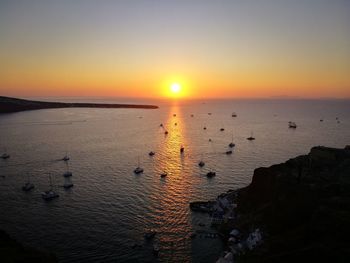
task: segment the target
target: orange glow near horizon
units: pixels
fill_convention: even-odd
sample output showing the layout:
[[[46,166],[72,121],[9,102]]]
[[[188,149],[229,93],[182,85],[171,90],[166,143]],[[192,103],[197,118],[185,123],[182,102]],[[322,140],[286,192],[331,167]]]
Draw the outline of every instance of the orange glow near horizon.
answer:
[[[156,5],[151,5],[145,1],[110,1],[102,5],[88,1],[59,1],[54,5],[48,1],[10,1],[0,7],[0,29],[2,37],[0,43],[0,96],[25,97],[64,97],[119,97],[185,99],[290,97],[297,98],[350,98],[350,59],[349,2],[339,0],[317,3],[291,1],[269,1],[265,6],[244,1],[228,1],[218,4],[214,1],[198,4],[193,1],[162,1]],[[181,91],[170,90],[173,83],[181,85]],[[208,20],[207,13],[214,15]]]

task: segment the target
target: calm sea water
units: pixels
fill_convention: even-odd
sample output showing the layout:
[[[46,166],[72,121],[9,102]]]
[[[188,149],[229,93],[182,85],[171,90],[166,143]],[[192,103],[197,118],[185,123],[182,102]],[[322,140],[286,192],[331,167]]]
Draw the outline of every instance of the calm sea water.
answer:
[[[301,154],[306,154],[312,146],[321,145],[341,148],[350,143],[350,101],[236,100],[215,100],[209,101],[168,102],[164,101],[135,101],[145,103],[155,103],[161,107],[157,110],[121,109],[53,109],[0,115],[0,149],[6,148],[12,158],[0,162],[0,187],[0,227],[23,243],[54,252],[61,262],[214,262],[222,250],[221,240],[200,238],[190,239],[190,234],[198,229],[210,230],[208,218],[202,215],[192,214],[189,209],[189,202],[214,198],[220,193],[245,186],[250,183],[254,168],[282,162]],[[65,162],[59,160],[67,153],[72,158],[69,163],[74,187],[68,191],[61,187],[65,181],[62,175],[66,170]],[[44,202],[39,194],[49,188],[48,175],[51,175],[60,197],[50,202]],[[157,230],[156,241],[160,248],[159,258],[152,256],[152,242],[144,242],[143,233],[151,229]],[[29,173],[36,189],[26,194],[21,189]],[[232,155],[224,155],[233,136],[236,146]],[[146,172],[136,176],[133,171],[139,162]],[[216,171],[217,176],[209,180],[205,175],[209,169]],[[288,121],[295,121],[299,127],[295,130],[288,129]],[[202,157],[206,166],[200,169],[197,164]],[[169,133],[166,137],[159,123],[163,123]],[[251,142],[246,140],[252,131],[256,140]],[[168,172],[168,177],[162,180],[159,174],[164,171]],[[131,249],[134,243],[143,244],[142,248]],[[150,150],[157,152],[154,157],[147,156]],[[231,118],[231,112],[237,112],[238,118]],[[180,154],[181,144],[185,147],[185,154]],[[206,227],[200,227],[198,223],[205,223]],[[223,127],[225,131],[218,131]]]

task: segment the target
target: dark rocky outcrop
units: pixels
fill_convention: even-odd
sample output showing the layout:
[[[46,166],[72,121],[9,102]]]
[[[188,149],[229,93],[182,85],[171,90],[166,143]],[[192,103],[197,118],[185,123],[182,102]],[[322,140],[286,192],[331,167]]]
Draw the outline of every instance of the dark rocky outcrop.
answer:
[[[151,105],[147,105],[125,104],[108,104],[86,103],[71,103],[51,102],[47,102],[27,100],[7,97],[0,96],[0,113],[7,113],[23,111],[32,110],[44,109],[57,108],[128,108],[151,109],[155,109],[159,106]]]
[[[52,263],[57,262],[56,257],[52,254],[44,252],[28,247],[23,246],[15,240],[10,237],[6,232],[0,230],[0,262],[5,263],[35,263]]]
[[[257,248],[239,257],[237,262],[350,262],[350,148],[338,149],[322,147],[314,147],[309,154],[292,159],[284,163],[265,168],[259,168],[254,171],[254,175],[250,185],[238,191],[237,200],[237,209],[238,217],[235,223],[235,227],[247,232],[256,227],[262,228],[264,235],[264,242]]]

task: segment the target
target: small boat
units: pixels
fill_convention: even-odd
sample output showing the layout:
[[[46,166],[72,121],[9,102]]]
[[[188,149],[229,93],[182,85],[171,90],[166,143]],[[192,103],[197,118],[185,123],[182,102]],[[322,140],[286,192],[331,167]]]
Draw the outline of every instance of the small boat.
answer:
[[[67,171],[62,175],[65,177],[71,177],[72,176],[72,172],[68,171]]]
[[[231,144],[230,142],[228,146],[231,148],[232,148],[236,145],[233,143],[233,135],[232,133],[232,137]]]
[[[59,197],[59,193],[58,195],[53,189],[52,180],[50,175],[49,178],[50,184],[50,188],[49,190],[42,193],[42,198],[47,201],[50,201],[51,200]]]
[[[65,173],[62,175],[65,177],[71,177],[72,176],[72,172],[69,171],[69,164],[67,160],[66,164],[67,168]]]
[[[48,190],[50,191],[46,191],[42,193],[42,198],[47,201],[50,201],[51,200],[59,197],[59,194],[58,194],[52,190]]]
[[[151,151],[149,152],[149,156],[154,156],[155,154],[155,152]]]
[[[134,173],[137,174],[143,173],[144,170],[140,167],[140,162],[138,157],[138,166],[134,169]]]
[[[158,256],[160,250],[158,245],[156,244],[154,244],[153,247],[153,254],[156,256]]]
[[[173,114],[173,117],[176,117],[176,114]]]
[[[167,173],[165,171],[160,174],[161,178],[165,178],[167,175]]]
[[[320,122],[323,122],[323,119],[320,119]]]
[[[68,189],[74,186],[73,183],[66,183],[62,186],[66,189]]]
[[[212,115],[211,111],[210,113],[209,111],[208,115]]]
[[[225,154],[228,155],[232,154],[234,152],[231,150],[227,151],[226,150]]]
[[[207,129],[205,125],[203,128],[203,130],[206,130]]]
[[[246,139],[250,141],[255,140],[255,137],[253,137],[253,132],[251,132],[251,136]]]
[[[222,128],[221,127],[220,131],[224,131],[226,129]]]
[[[210,139],[207,141],[212,142],[212,139],[208,138]]]
[[[234,111],[232,114],[232,117],[237,117],[237,115]]]
[[[291,122],[291,120],[288,124],[289,128],[291,128],[296,129],[297,127],[296,123],[295,122]]]
[[[166,129],[164,133],[166,136],[168,133],[168,131]]]
[[[153,239],[157,233],[158,232],[152,231],[148,231],[150,232],[146,232],[144,235],[144,238],[147,240]]]
[[[10,158],[10,155],[6,153],[3,153],[1,156],[2,159],[6,159]]]
[[[10,158],[10,156],[7,152],[7,150],[5,147],[4,152],[1,156],[1,158],[5,160],[6,159]]]
[[[177,126],[177,123],[174,123],[175,126]]]
[[[29,182],[25,183],[22,187],[22,190],[26,192],[27,192],[33,189],[34,188],[34,184],[33,184]]]
[[[215,175],[216,177],[216,173],[212,171],[211,171],[207,173],[207,177],[210,178],[214,177]]]
[[[66,155],[61,159],[64,161],[69,161],[70,159],[70,158],[67,154],[66,152]]]
[[[22,186],[22,190],[27,192],[33,189],[34,187],[34,183],[33,185],[30,181],[29,173],[28,175],[27,182]]]
[[[163,124],[161,122],[160,127],[163,127]]]
[[[205,165],[204,160],[203,162],[202,160],[198,163],[199,167],[203,167]]]
[[[184,146],[181,146],[180,151],[182,154],[184,151]]]
[[[134,173],[137,174],[143,173],[144,170],[142,168],[138,167],[134,169]]]
[[[194,114],[191,114],[191,117],[194,117]]]

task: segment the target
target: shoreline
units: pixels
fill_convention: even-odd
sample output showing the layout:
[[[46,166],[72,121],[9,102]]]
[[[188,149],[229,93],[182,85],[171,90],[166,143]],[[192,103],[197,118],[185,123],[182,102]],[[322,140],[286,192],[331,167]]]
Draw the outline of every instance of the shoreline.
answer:
[[[109,108],[107,109],[116,108],[149,109],[158,109],[159,107],[155,105],[130,104],[117,104],[95,103],[74,103],[52,102],[48,102],[28,100],[16,98],[0,96],[0,114],[19,112],[24,111],[46,109],[69,108]]]

